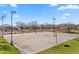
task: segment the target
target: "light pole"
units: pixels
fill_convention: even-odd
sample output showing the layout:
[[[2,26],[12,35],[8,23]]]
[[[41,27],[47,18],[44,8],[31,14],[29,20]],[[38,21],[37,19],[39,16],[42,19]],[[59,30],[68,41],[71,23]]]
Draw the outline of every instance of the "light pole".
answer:
[[[70,27],[69,32],[71,32],[71,19],[69,22],[69,29]]]
[[[53,18],[54,24],[54,36],[55,38],[55,33],[56,31],[55,26],[55,22],[56,18]]]
[[[11,45],[13,45],[13,14],[17,12],[13,11],[11,11]]]
[[[3,36],[3,23],[5,16],[4,14],[1,18],[2,18],[2,38]]]
[[[35,32],[37,35],[37,21],[35,21]]]
[[[56,42],[57,45],[57,33],[55,23],[56,18],[53,18],[54,24],[54,35]]]

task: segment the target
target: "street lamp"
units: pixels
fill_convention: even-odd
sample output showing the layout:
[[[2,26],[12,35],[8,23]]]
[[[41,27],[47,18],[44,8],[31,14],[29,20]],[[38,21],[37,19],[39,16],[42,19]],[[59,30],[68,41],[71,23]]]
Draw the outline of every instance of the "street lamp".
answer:
[[[53,18],[54,24],[54,35],[56,42],[57,45],[57,33],[55,23],[56,18]]]
[[[53,18],[54,24],[54,36],[55,38],[55,33],[56,31],[55,26],[55,22],[56,18]]]
[[[71,32],[71,19],[69,22],[69,29],[70,27],[69,32]]]
[[[11,45],[13,45],[13,14],[17,12],[15,11],[11,11]]]
[[[5,16],[4,14],[2,17],[1,15],[2,21],[2,38],[3,36],[3,23]]]
[[[37,21],[35,21],[35,32],[37,35]]]

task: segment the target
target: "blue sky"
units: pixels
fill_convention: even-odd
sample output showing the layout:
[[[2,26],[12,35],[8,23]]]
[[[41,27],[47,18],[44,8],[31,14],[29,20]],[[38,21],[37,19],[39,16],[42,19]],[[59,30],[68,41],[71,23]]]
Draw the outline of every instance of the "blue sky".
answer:
[[[79,5],[77,4],[6,4],[2,5],[1,3],[0,8],[0,16],[5,15],[6,15],[6,19],[5,17],[4,22],[6,24],[10,24],[10,14],[12,10],[15,10],[16,12],[13,17],[13,24],[15,24],[17,22],[22,22],[27,23],[33,21],[37,21],[39,23],[53,23],[53,19],[55,16],[56,20],[56,24],[65,23],[69,23],[67,22],[71,21],[71,23],[78,24],[79,22]]]

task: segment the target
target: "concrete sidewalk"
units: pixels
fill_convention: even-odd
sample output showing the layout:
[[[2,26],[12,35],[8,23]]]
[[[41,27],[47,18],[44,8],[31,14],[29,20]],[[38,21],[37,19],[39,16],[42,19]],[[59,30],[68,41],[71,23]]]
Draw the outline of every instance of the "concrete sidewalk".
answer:
[[[20,49],[23,53],[35,53],[39,51],[41,51],[56,45],[56,42],[55,37],[54,37],[52,32],[38,32],[37,34],[33,33],[29,33],[17,34],[13,34],[13,39],[14,45]],[[60,43],[68,41],[73,39],[77,37],[79,37],[79,35],[75,34],[59,33],[57,33],[57,43],[60,44]],[[12,36],[8,35],[4,35],[4,36],[10,43],[11,38],[10,37]]]

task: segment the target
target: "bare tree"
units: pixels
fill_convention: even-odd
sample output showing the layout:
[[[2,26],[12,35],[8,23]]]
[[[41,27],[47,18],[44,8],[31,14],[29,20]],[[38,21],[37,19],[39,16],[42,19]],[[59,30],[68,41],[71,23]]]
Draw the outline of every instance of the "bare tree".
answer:
[[[28,28],[29,26],[31,30],[32,29],[35,33],[37,33],[38,25],[37,21],[30,21],[32,22],[28,23]]]
[[[26,28],[26,24],[23,22],[16,22],[16,25],[18,29],[22,31],[23,34],[25,32],[23,30]]]
[[[3,30],[6,32],[10,32],[11,27],[10,26],[9,24],[3,24]]]

